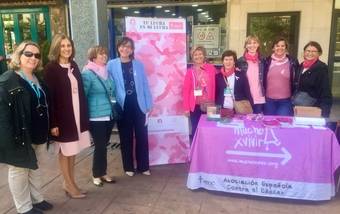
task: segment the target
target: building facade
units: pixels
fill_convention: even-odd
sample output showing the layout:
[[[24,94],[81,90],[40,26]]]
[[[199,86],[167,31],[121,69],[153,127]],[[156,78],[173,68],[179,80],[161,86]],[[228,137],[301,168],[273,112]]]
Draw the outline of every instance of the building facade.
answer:
[[[31,39],[38,42],[44,48],[53,35],[60,32],[69,34],[75,42],[76,50],[76,60],[81,68],[86,62],[86,54],[88,47],[99,44],[110,48],[110,58],[116,57],[116,43],[125,33],[124,17],[128,16],[151,17],[179,17],[187,19],[187,45],[189,54],[191,46],[202,45],[208,49],[208,57],[210,61],[217,64],[221,63],[220,56],[225,49],[235,50],[239,56],[243,54],[244,40],[248,34],[257,34],[261,40],[261,51],[265,56],[271,52],[271,40],[278,35],[288,38],[290,49],[290,53],[302,60],[303,47],[310,40],[318,41],[324,50],[320,59],[329,64],[332,90],[335,97],[340,97],[340,35],[340,0],[200,0],[67,0],[1,0],[0,7],[0,55],[9,56],[16,44],[25,39]],[[190,56],[187,63],[191,61]]]
[[[67,8],[65,2],[61,0],[28,0],[24,1],[14,0],[10,1],[2,0],[0,4],[0,56],[9,59],[15,47],[21,42],[25,40],[31,40],[39,44],[44,54],[44,61],[47,61],[46,57],[52,36],[56,33],[67,33]],[[4,59],[0,65],[2,71],[6,70],[6,64]]]

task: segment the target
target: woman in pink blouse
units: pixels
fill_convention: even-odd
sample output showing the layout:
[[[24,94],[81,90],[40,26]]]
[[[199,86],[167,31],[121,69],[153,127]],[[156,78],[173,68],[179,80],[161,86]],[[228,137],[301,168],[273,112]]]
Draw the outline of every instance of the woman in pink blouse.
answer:
[[[190,116],[192,131],[192,136],[194,135],[196,130],[199,119],[202,113],[205,113],[206,109],[203,108],[208,103],[214,103],[215,97],[215,77],[216,71],[215,66],[206,62],[206,51],[204,47],[200,46],[192,49],[191,56],[193,61],[193,65],[187,70],[185,77],[183,89],[183,105],[185,113]]]
[[[259,51],[260,47],[260,41],[258,37],[253,35],[251,35],[246,38],[244,46],[245,51],[242,57],[239,58],[237,62],[237,66],[241,71],[245,73],[247,78],[250,91],[250,95],[248,98],[252,104],[253,112],[257,114],[259,113],[263,113],[263,111],[265,100],[265,94],[263,84],[263,79],[264,65],[265,63],[264,58],[262,58]]]

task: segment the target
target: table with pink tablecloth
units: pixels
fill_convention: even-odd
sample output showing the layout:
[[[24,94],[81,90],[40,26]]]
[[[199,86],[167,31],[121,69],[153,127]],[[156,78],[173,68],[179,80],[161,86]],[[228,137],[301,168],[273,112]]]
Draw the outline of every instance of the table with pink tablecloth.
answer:
[[[335,194],[336,186],[333,172],[340,166],[340,147],[335,135],[332,131],[324,127],[296,126],[282,124],[278,126],[267,126],[261,121],[254,121],[243,119],[241,123],[221,123],[207,120],[204,114],[200,120],[190,151],[190,169],[186,186],[190,189],[204,188],[204,189],[244,194],[271,197],[313,200],[330,200]]]

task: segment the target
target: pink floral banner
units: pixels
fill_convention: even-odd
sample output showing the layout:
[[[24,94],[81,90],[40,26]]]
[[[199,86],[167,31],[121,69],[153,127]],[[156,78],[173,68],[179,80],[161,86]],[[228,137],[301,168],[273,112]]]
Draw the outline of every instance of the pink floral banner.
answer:
[[[176,163],[182,163],[187,161],[189,149],[189,134],[188,121],[187,117],[183,116],[182,99],[182,92],[184,77],[187,68],[186,55],[186,23],[184,19],[147,18],[135,17],[126,17],[126,35],[135,40],[135,58],[143,62],[148,78],[149,83],[153,97],[154,106],[150,115],[148,128],[149,134],[150,165]]]

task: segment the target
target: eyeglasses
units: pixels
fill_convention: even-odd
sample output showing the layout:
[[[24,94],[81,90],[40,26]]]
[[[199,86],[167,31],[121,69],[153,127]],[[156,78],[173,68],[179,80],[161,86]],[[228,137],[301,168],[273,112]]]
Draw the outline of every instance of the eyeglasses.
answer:
[[[120,47],[128,49],[132,49],[132,46],[130,45],[121,45]]]
[[[313,53],[314,54],[320,52],[316,50],[306,50],[303,52],[309,53]]]
[[[24,51],[23,54],[24,56],[29,57],[29,58],[34,56],[36,59],[40,59],[41,58],[41,54],[39,53],[33,53],[29,51]]]

